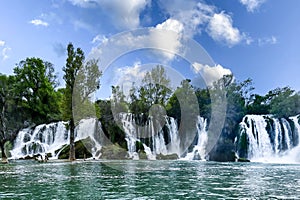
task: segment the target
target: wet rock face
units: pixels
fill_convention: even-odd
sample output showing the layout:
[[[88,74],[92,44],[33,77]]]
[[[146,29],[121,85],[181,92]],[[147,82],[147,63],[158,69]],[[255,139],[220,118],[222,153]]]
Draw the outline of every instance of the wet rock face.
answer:
[[[101,150],[101,154],[100,158],[102,159],[106,159],[119,160],[127,159],[127,150],[121,147],[117,144],[112,145],[104,146],[103,146]]]
[[[75,141],[75,157],[78,159],[83,159],[92,157],[92,155],[88,149],[85,144],[89,144],[88,143],[89,138],[86,139],[77,141],[76,143]],[[61,151],[58,157],[60,159],[68,159],[69,157],[70,146],[68,145],[67,145],[58,150],[58,151],[62,150]]]

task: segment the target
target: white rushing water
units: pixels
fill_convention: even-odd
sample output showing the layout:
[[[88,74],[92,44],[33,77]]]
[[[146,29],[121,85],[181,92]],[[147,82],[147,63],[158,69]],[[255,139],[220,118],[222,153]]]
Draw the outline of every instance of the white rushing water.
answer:
[[[205,119],[199,116],[195,122],[196,138],[195,144],[190,144],[193,150],[185,153],[186,149],[182,150],[181,145],[180,135],[177,122],[173,117],[163,116],[160,122],[156,121],[151,117],[148,118],[144,125],[136,125],[138,124],[134,115],[130,113],[120,113],[118,116],[119,121],[125,134],[125,139],[127,143],[128,153],[128,159],[139,159],[139,153],[137,145],[142,146],[149,160],[154,160],[159,155],[172,155],[176,154],[179,158],[184,154],[186,160],[200,159],[203,160],[208,152],[205,151],[207,140],[207,123]],[[59,153],[63,150],[63,147],[68,145],[70,134],[66,127],[67,123],[65,122],[55,122],[57,123],[43,124],[37,126],[24,129],[20,131],[14,143],[14,147],[11,152],[13,159],[28,157],[26,156],[32,157],[36,155],[43,155],[50,153],[53,158],[58,158]],[[86,148],[91,152],[94,158],[101,158],[101,154],[100,150],[105,143],[104,140],[107,139],[102,131],[101,124],[97,119],[92,118],[81,120],[75,129],[75,141],[89,138],[90,140],[89,144],[85,144]]]
[[[67,123],[65,122],[55,122],[57,123],[46,124],[42,124],[37,126],[33,128],[27,128],[20,131],[19,132],[14,144],[14,147],[11,152],[12,158],[16,159],[19,158],[23,158],[27,156],[31,157],[38,154],[43,155],[47,153],[51,153],[52,157],[57,158],[60,152],[56,152],[56,151],[69,143],[69,132],[66,127]],[[89,137],[93,146],[90,150],[93,156],[98,155],[101,148],[102,147],[101,142],[96,136],[102,135],[101,124],[95,118],[81,120],[75,130],[75,141],[81,140]]]
[[[129,158],[138,159],[138,156],[136,146],[136,142],[141,142],[141,138],[150,138],[152,144],[150,147],[143,143],[143,146],[149,160],[155,159],[156,155],[161,154],[165,155],[177,153],[175,154],[180,155],[180,151],[179,147],[180,141],[178,137],[178,133],[177,124],[175,119],[167,116],[164,118],[164,122],[168,130],[170,141],[167,145],[164,136],[164,132],[161,125],[154,122],[153,118],[149,117],[144,125],[138,125],[133,114],[129,113],[120,113],[119,116],[122,126],[126,136],[125,139],[127,142]]]
[[[203,118],[199,116],[198,115],[197,122],[197,136],[198,138],[197,143],[194,147],[192,151],[192,152],[187,153],[186,157],[182,159],[187,160],[196,160],[194,159],[201,160],[205,160],[206,154],[209,152],[206,152],[206,147],[208,139],[207,130],[207,121]]]
[[[163,125],[155,123],[153,118],[149,117],[144,125],[137,125],[135,118],[132,113],[120,113],[119,118],[126,136],[125,140],[127,141],[128,151],[129,157],[133,159],[138,159],[138,155],[136,146],[136,142],[141,142],[141,139],[150,138],[151,142],[150,146],[142,143],[148,159],[151,160],[156,159],[156,156],[160,154],[165,155],[177,154],[179,158],[183,153],[180,147],[181,142],[179,136],[178,124],[175,119],[171,117],[165,116]],[[190,160],[197,159],[204,159],[206,154],[205,149],[207,143],[206,120],[199,116],[195,125],[197,128],[197,135],[198,139],[196,144],[195,144],[192,152],[188,153],[184,159]],[[163,130],[162,127],[164,124],[167,130]],[[166,133],[167,135],[167,142],[166,139]]]
[[[278,119],[273,117],[269,115],[246,115],[240,124],[240,129],[241,127],[239,138],[237,138],[238,143],[237,144],[238,148],[237,153],[239,156],[248,158],[252,161],[265,162],[280,162],[278,163],[287,162],[299,162],[300,149],[299,140],[300,127],[299,122],[299,116],[290,117],[289,120],[282,118]]]

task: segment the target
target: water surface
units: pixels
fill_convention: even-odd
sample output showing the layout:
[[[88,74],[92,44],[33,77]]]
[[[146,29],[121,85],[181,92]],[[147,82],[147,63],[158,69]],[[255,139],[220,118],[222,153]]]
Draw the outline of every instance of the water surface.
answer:
[[[274,164],[252,163],[224,163],[193,161],[177,161],[93,161],[59,162],[39,163],[32,161],[15,161],[8,165],[0,165],[0,199],[7,199],[123,199],[182,199],[186,198],[193,199],[219,199],[264,198],[268,199],[272,198],[287,199],[285,198],[300,199],[300,164]]]

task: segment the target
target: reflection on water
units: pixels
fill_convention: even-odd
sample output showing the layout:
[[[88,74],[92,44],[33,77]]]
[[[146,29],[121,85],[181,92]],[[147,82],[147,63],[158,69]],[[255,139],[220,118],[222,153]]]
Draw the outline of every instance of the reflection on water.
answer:
[[[289,198],[300,199],[300,165],[249,163],[223,163],[192,161],[88,161],[82,162],[80,161],[71,163],[67,162],[39,163],[31,161],[18,161],[7,165],[0,165],[0,198],[13,199],[66,199],[70,198],[81,199],[169,199],[174,199],[193,198],[191,199],[208,198],[231,198],[235,199],[246,198]]]

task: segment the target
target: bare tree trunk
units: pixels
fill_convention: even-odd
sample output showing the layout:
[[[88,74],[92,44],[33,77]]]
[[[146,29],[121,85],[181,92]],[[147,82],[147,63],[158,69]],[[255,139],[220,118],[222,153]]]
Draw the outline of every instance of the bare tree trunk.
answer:
[[[5,153],[5,149],[4,146],[5,142],[0,142],[0,146],[2,157],[2,163],[8,163],[7,157]]]
[[[74,161],[76,159],[75,156],[75,126],[73,117],[70,121],[70,146],[69,159],[70,161]]]

